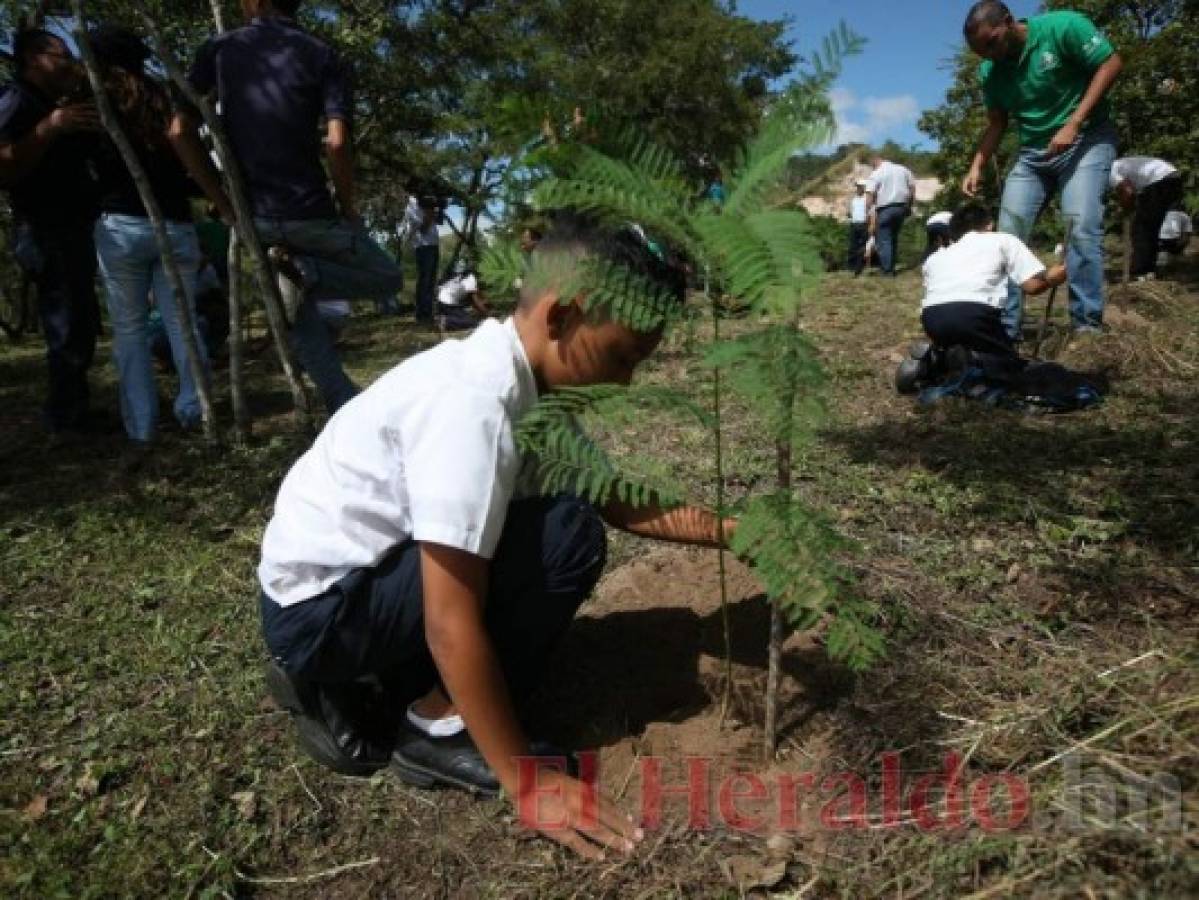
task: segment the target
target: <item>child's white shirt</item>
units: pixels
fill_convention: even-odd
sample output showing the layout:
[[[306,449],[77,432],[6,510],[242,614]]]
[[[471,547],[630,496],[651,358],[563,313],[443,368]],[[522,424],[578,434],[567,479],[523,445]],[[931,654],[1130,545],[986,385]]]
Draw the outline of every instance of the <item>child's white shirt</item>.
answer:
[[[953,302],[979,302],[1001,309],[1006,303],[1009,279],[1019,284],[1044,271],[1046,267],[1017,237],[1004,233],[971,231],[962,236],[959,240],[929,256],[923,267],[925,293],[922,308]]]
[[[474,273],[463,276],[451,278],[439,288],[438,300],[441,304],[449,306],[461,306],[468,296],[478,291],[478,282]]]
[[[356,568],[374,566],[392,549],[410,539],[443,544],[491,559],[522,469],[515,438],[516,424],[537,401],[537,384],[512,319],[484,321],[467,339],[446,341],[392,369],[338,411],[284,479],[264,538],[258,574],[264,592],[283,607],[315,597]]]

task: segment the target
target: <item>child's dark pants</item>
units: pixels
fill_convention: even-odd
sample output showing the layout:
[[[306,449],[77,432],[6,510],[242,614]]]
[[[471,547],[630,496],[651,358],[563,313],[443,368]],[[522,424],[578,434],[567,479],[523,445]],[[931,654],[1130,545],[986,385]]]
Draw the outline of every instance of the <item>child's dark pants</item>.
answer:
[[[272,655],[290,675],[320,683],[344,683],[373,676],[413,697],[425,693],[439,680],[425,640],[419,545],[411,541],[395,548],[376,566],[351,572],[319,597],[283,608],[263,595],[261,605],[264,635]],[[491,564],[484,620],[514,697],[525,696],[536,683],[547,658],[601,574],[606,556],[606,539],[602,522],[592,505],[571,496],[514,501],[509,508],[502,536]]]
[[[973,351],[989,377],[1006,378],[1018,373],[1024,366],[1024,362],[1018,355],[1012,342],[1003,326],[999,309],[983,303],[963,301],[939,304],[925,308],[922,313],[921,320],[926,333],[935,346],[946,348],[958,345]]]

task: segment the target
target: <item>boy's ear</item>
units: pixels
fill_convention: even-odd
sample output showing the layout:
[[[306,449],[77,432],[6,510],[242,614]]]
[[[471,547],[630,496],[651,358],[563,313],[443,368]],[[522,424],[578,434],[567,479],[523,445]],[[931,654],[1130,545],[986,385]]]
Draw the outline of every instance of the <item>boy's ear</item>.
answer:
[[[579,298],[565,303],[552,291],[546,312],[547,333],[552,340],[559,340],[575,328],[584,315]]]

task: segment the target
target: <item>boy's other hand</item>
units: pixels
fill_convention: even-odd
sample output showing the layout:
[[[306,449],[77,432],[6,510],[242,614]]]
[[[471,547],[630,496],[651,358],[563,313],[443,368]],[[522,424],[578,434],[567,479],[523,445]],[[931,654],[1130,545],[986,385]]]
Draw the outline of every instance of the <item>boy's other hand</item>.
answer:
[[[46,119],[46,128],[50,135],[55,136],[68,133],[84,131],[100,131],[102,127],[98,111],[94,104],[89,102],[71,104],[56,108]]]
[[[544,771],[539,776],[535,795],[518,800],[523,823],[588,859],[597,861],[605,859],[605,849],[612,849],[626,855],[632,853],[645,834],[627,814],[606,797],[599,793],[595,785],[585,783],[558,770]],[[532,805],[526,812],[525,803]]]
[[[981,182],[981,171],[976,167],[972,166],[963,180],[961,187],[963,193],[968,197],[972,198],[977,195]]]
[[[1046,280],[1051,287],[1059,286],[1067,281],[1067,267],[1063,264],[1058,264],[1049,268],[1046,274]]]

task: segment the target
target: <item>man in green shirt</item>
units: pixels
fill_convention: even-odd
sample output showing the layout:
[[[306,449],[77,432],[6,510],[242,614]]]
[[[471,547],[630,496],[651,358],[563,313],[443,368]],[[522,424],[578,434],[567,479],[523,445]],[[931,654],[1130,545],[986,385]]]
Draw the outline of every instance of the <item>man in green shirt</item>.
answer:
[[[1103,318],[1103,200],[1116,150],[1116,130],[1109,120],[1106,94],[1122,67],[1122,61],[1104,35],[1083,15],[1069,11],[1051,12],[1016,22],[1007,6],[997,0],[981,0],[970,9],[963,30],[968,44],[982,59],[980,74],[989,122],[961,188],[968,197],[976,195],[984,169],[1013,117],[1018,125],[1021,150],[1005,182],[998,228],[1026,240],[1042,208],[1054,193],[1059,193],[1063,216],[1073,224],[1066,259],[1069,282],[1071,320],[1076,333],[1099,332]],[[1012,338],[1019,339],[1022,301],[1018,286],[1012,284],[1004,314],[1004,324]]]

